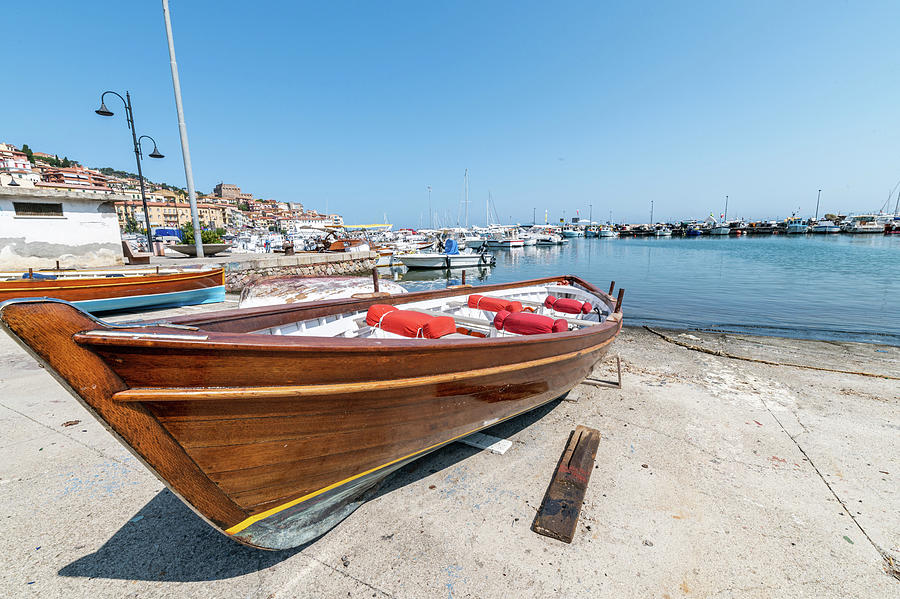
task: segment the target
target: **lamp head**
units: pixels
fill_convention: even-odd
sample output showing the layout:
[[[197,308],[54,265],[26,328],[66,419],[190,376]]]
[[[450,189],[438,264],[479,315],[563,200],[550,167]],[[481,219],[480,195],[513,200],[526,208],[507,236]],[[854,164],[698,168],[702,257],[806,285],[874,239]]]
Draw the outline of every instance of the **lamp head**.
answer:
[[[155,143],[154,142],[154,147],[152,152],[148,154],[149,157],[159,159],[164,158],[164,155],[159,152],[157,147]]]
[[[8,186],[16,187],[17,186],[21,186],[15,180],[14,176],[10,173],[10,181],[8,184]]]
[[[105,116],[113,116],[114,113],[108,109],[103,101],[101,101],[101,105],[100,108],[95,111],[98,115]]]

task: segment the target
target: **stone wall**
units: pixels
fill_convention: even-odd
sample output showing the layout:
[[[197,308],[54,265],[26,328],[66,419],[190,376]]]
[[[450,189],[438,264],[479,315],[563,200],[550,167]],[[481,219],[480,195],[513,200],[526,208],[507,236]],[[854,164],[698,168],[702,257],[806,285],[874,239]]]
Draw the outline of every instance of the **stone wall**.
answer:
[[[224,263],[225,269],[226,291],[230,293],[239,293],[244,287],[262,279],[270,277],[297,276],[323,276],[362,275],[370,273],[375,266],[378,254],[374,252],[353,252],[351,253],[307,253],[290,256],[269,257]]]

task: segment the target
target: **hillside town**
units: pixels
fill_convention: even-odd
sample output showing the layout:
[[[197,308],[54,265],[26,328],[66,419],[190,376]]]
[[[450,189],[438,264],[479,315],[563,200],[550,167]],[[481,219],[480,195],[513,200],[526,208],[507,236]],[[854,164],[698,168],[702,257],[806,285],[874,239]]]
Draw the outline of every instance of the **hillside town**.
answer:
[[[74,194],[106,194],[112,196],[121,232],[130,233],[145,229],[139,179],[136,175],[107,168],[87,168],[73,160],[46,153],[33,151],[25,144],[20,148],[8,143],[0,143],[0,187],[17,187],[48,191],[52,190]],[[321,228],[343,226],[343,218],[336,214],[325,214],[304,207],[302,203],[259,198],[234,184],[219,182],[209,194],[197,194],[199,220],[202,228],[225,229],[234,233],[246,230],[282,232],[288,234],[310,227]],[[191,222],[190,204],[185,190],[163,183],[155,183],[145,179],[146,196],[151,231],[161,228],[176,229]]]

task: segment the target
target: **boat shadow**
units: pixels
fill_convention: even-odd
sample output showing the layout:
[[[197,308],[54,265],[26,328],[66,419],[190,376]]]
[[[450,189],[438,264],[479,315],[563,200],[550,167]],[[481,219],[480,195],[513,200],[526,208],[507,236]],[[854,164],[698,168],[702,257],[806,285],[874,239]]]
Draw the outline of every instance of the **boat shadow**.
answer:
[[[95,552],[79,558],[58,570],[60,576],[73,577],[178,582],[192,582],[228,579],[265,569],[285,560],[302,550],[305,546],[277,552],[259,550],[242,545],[215,530],[194,513],[168,489],[164,489],[154,497]]]
[[[195,582],[227,579],[266,569],[288,559],[314,543],[317,539],[299,547],[281,551],[265,551],[244,546],[216,531],[194,513],[168,489],[164,489],[135,514],[105,543],[96,551],[72,561],[58,571],[59,576],[74,577],[175,582]],[[405,466],[387,478],[370,499],[384,495],[454,465],[482,450],[459,443],[452,443]],[[483,431],[494,436],[506,438],[538,421],[554,409],[563,398],[559,399]]]

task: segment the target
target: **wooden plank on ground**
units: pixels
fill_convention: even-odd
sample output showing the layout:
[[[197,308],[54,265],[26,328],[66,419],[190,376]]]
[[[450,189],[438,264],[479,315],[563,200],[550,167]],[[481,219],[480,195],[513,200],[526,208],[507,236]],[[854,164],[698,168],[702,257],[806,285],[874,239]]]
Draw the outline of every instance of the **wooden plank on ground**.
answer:
[[[488,450],[501,455],[505,453],[512,445],[511,441],[497,437],[481,433],[474,433],[459,440],[459,442],[481,449]]]
[[[532,529],[536,533],[570,543],[573,539],[578,520],[599,444],[600,434],[597,430],[579,425],[572,433],[536,516]]]

